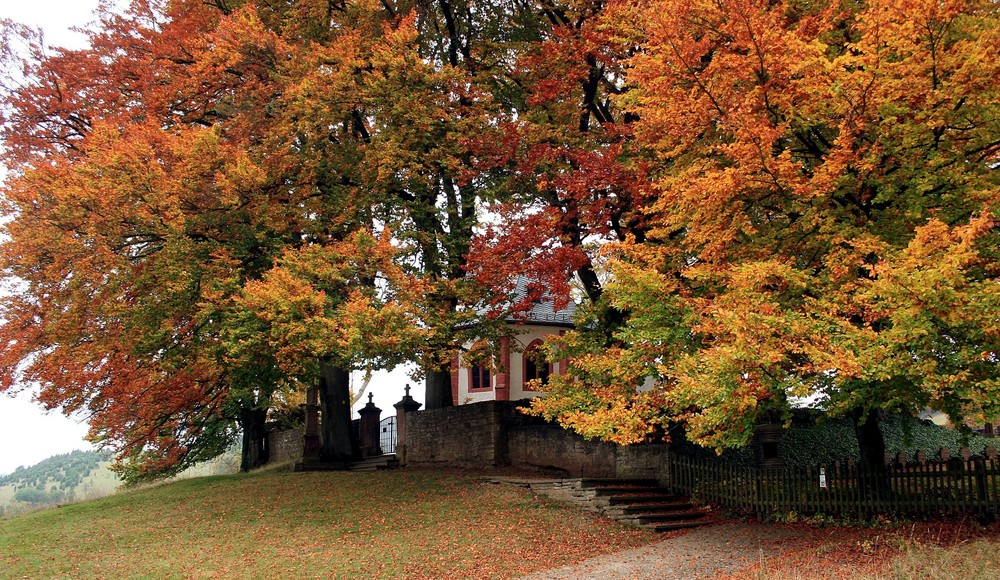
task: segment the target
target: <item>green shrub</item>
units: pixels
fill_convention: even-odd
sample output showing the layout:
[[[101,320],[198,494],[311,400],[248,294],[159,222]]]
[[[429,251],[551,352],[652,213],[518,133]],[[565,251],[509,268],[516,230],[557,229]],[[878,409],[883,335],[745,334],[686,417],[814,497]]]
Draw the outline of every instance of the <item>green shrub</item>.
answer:
[[[800,421],[800,426],[795,424],[784,432],[781,447],[782,458],[786,466],[797,467],[850,459],[859,460],[860,454],[855,433],[850,419],[842,417],[833,419],[821,418],[811,421],[807,418]],[[892,415],[879,422],[888,453],[893,455],[904,451],[911,461],[918,450],[924,450],[930,458],[935,458],[940,448],[948,448],[953,456],[958,456],[962,447],[969,447],[973,454],[982,454],[987,445],[995,444],[994,441],[975,434],[965,436],[957,430],[939,426],[912,416]]]
[[[13,500],[37,505],[59,503],[64,500],[65,496],[61,491],[55,490],[47,491],[32,487],[19,489],[13,496]]]
[[[792,426],[784,430],[780,450],[784,465],[788,467],[802,467],[819,464],[828,464],[849,459],[860,460],[860,453],[854,429],[850,419],[845,417],[830,418],[817,411],[798,408],[793,414]],[[982,454],[988,445],[997,445],[996,441],[974,434],[965,436],[957,430],[940,426],[913,416],[891,415],[883,419],[880,424],[886,446],[886,452],[894,455],[904,451],[910,460],[914,458],[917,450],[924,450],[930,458],[936,458],[940,448],[948,448],[953,456],[959,456],[961,447],[969,447],[973,454]],[[720,456],[713,450],[704,448],[685,441],[678,441],[674,448],[684,455],[700,458],[716,458],[724,464],[741,467],[750,467],[756,465],[756,451],[753,445],[740,449],[727,449]]]

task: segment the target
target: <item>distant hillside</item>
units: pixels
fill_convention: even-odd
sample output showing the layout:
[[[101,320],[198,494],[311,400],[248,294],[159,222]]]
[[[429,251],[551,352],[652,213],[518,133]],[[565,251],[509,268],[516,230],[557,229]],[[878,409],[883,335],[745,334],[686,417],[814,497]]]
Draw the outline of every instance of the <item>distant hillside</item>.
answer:
[[[74,451],[69,453],[51,457],[29,467],[21,467],[9,475],[0,476],[0,517],[15,515],[45,507],[107,496],[116,492],[121,482],[115,473],[110,470],[111,455],[93,451]],[[213,460],[193,466],[171,479],[182,479],[232,473],[238,470],[239,460],[239,449],[234,449]]]
[[[57,482],[64,488],[76,487],[86,477],[103,461],[110,459],[97,451],[88,451],[76,450],[69,453],[50,457],[30,467],[20,467],[11,474],[0,477],[0,485],[16,485],[30,487],[35,487],[49,480]]]
[[[29,467],[20,467],[11,474],[0,477],[0,516],[17,514],[44,506],[103,496],[113,493],[119,484],[118,478],[108,469],[110,458],[99,452],[78,450],[66,454],[56,455]]]

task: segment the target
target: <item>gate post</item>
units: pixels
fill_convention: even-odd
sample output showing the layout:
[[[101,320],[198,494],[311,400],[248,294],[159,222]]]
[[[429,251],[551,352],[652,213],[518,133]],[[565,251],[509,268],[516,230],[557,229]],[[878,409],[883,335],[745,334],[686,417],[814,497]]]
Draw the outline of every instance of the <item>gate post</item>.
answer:
[[[401,465],[406,465],[406,418],[407,414],[417,411],[422,405],[413,399],[410,395],[410,386],[406,383],[405,390],[405,394],[402,400],[393,405],[397,412],[397,437],[396,454]]]
[[[373,394],[369,392],[369,401],[363,408],[359,410],[360,420],[360,438],[361,452],[363,457],[369,457],[382,455],[382,451],[380,445],[380,439],[378,431],[379,427],[381,410],[374,405],[373,400]]]
[[[319,459],[320,450],[319,419],[318,388],[312,385],[307,391],[307,400],[305,408],[305,426],[303,444],[303,460]]]

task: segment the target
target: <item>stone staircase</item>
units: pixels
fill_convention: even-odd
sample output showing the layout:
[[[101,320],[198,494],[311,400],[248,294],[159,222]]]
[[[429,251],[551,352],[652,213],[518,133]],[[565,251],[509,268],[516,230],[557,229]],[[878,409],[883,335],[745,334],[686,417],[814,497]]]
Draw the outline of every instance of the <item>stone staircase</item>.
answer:
[[[345,461],[337,462],[324,462],[317,460],[304,461],[295,464],[294,471],[298,472],[307,471],[331,471],[346,470],[363,472],[397,468],[399,466],[399,462],[395,454],[384,454],[386,455],[375,456],[352,462]]]
[[[349,471],[367,472],[398,468],[400,463],[395,454],[385,454],[383,455],[369,457],[353,463],[349,466]]]
[[[655,480],[598,479],[592,478],[545,480],[518,480],[510,478],[492,478],[528,487],[534,492],[571,504],[586,510],[596,512],[621,522],[662,532],[672,530],[696,527],[716,522],[708,509],[694,506],[689,500],[675,495],[658,485]]]
[[[335,471],[348,469],[350,465],[348,462],[338,461],[332,462],[322,461],[313,459],[296,462],[293,468],[295,472],[320,471]]]

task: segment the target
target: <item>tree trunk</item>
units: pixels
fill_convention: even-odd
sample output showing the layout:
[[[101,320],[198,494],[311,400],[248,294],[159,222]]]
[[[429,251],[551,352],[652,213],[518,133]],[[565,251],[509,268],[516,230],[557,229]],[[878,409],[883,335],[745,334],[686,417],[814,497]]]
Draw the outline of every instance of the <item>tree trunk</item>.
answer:
[[[242,429],[242,445],[240,470],[244,472],[265,465],[269,459],[269,450],[267,440],[266,423],[267,409],[249,408],[240,411],[239,422]]]
[[[890,494],[890,490],[884,458],[886,449],[883,436],[879,426],[879,410],[874,408],[866,410],[857,407],[852,413],[852,417],[861,457],[860,467],[870,475],[861,479],[862,488],[869,497],[876,499],[886,499]]]
[[[320,363],[320,382],[319,389],[321,413],[321,438],[320,460],[327,462],[349,461],[357,457],[358,441],[351,424],[349,380],[350,376],[349,370],[337,366],[327,359],[322,359]]]
[[[451,371],[450,365],[443,368],[427,370],[425,381],[425,409],[433,409],[450,407],[454,405],[452,398]]]

